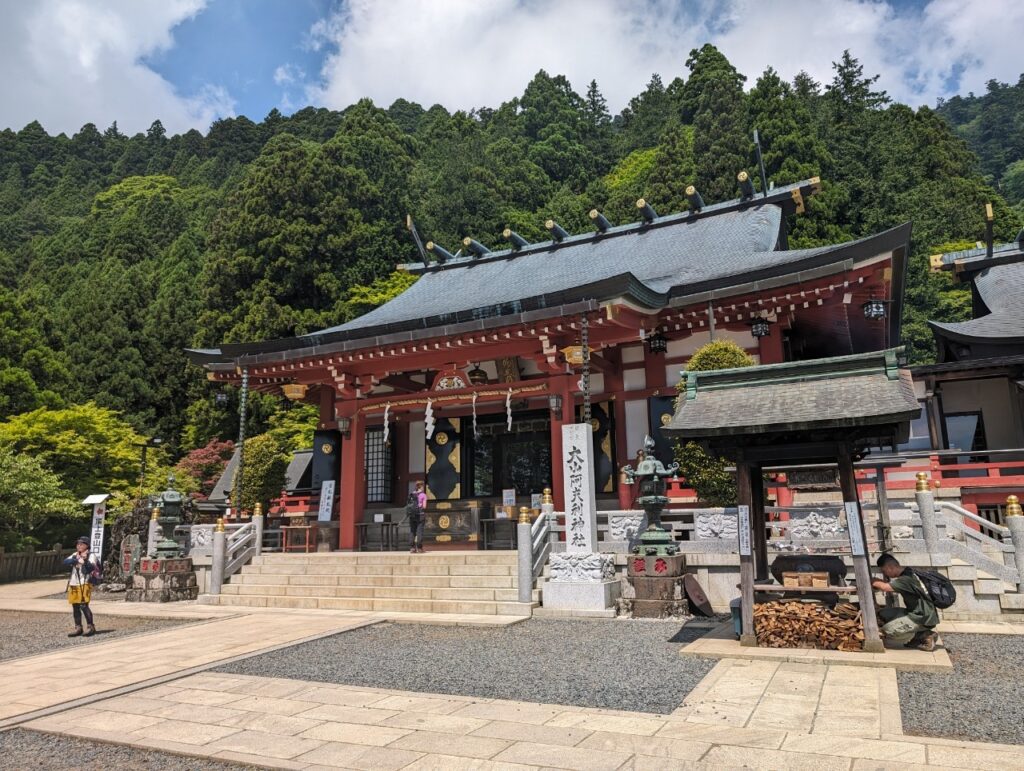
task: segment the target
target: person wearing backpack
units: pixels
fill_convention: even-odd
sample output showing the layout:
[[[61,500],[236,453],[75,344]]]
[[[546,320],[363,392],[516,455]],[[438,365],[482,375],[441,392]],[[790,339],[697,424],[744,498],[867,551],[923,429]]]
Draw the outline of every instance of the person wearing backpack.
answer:
[[[406,513],[411,533],[411,544],[410,553],[425,553],[422,546],[425,520],[425,510],[427,502],[427,498],[422,481],[417,481],[413,492],[409,494],[406,506]]]
[[[71,605],[76,630],[68,634],[69,637],[92,637],[96,632],[93,615],[89,606],[93,584],[98,583],[101,569],[98,558],[90,552],[90,539],[83,536],[76,541],[76,551],[64,560],[63,565],[72,567],[66,588],[67,600]],[[88,625],[88,630],[83,632],[82,616]]]
[[[879,591],[898,593],[903,601],[904,608],[879,608],[878,614],[882,624],[881,631],[885,638],[910,648],[916,648],[926,651],[934,650],[937,639],[934,629],[940,621],[935,601],[927,586],[912,569],[903,567],[892,554],[881,554],[876,562],[886,580],[873,580],[872,586]]]

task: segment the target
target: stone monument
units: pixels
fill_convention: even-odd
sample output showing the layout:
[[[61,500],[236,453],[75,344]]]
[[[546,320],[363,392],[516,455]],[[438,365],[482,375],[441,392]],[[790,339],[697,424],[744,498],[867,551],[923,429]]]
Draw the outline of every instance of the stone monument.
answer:
[[[545,608],[572,611],[603,611],[613,606],[620,594],[620,583],[615,574],[614,557],[597,552],[598,545],[595,495],[593,477],[593,441],[591,424],[562,425],[562,447],[564,510],[566,525],[565,553],[551,553],[549,560],[549,579],[544,583],[543,600]]]
[[[129,578],[125,600],[133,602],[164,602],[196,599],[198,595],[198,585],[191,558],[183,556],[183,548],[174,538],[174,530],[182,521],[183,496],[173,488],[174,479],[172,475],[168,479],[169,487],[158,498],[157,506],[154,510],[154,518],[160,530],[157,534],[156,553],[147,555],[138,560],[136,568]]]

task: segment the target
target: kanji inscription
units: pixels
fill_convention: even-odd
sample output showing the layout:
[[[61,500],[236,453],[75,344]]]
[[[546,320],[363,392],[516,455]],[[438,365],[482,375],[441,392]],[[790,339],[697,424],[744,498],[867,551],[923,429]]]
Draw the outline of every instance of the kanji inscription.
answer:
[[[571,424],[562,427],[562,451],[566,529],[566,552],[591,553],[597,549],[596,506],[593,479],[593,439],[590,424]]]

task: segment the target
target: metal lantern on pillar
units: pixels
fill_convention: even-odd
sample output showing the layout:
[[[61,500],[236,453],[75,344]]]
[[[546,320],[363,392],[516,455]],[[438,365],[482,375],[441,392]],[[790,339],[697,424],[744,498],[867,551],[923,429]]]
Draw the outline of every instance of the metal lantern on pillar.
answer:
[[[563,402],[562,396],[559,394],[552,394],[548,395],[549,407],[552,413],[559,414],[561,413]]]
[[[667,345],[668,341],[661,331],[656,329],[654,333],[647,338],[647,342],[649,350],[652,354],[665,354],[667,350]]]
[[[467,378],[472,385],[482,385],[488,383],[489,379],[486,371],[481,368],[476,363],[473,368],[467,372]]]
[[[760,317],[755,319],[751,322],[751,333],[754,337],[759,339],[769,336],[771,332],[770,327],[770,323],[767,318]]]
[[[866,319],[871,320],[875,320],[884,319],[887,315],[887,307],[888,301],[879,298],[871,297],[862,305],[863,312]]]

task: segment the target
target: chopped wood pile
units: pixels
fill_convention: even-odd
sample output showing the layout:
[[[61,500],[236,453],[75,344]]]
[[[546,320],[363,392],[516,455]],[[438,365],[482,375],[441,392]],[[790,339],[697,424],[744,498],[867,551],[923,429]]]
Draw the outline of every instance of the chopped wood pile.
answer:
[[[845,651],[861,651],[864,635],[861,614],[857,607],[849,603],[838,603],[833,610],[820,603],[795,600],[783,600],[756,604],[754,608],[754,628],[758,644],[764,647],[834,649]]]

